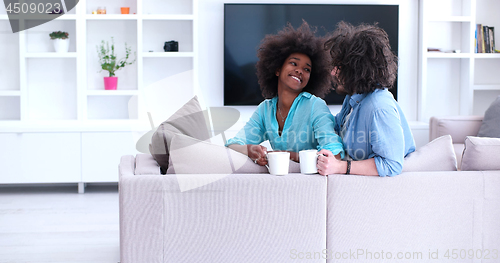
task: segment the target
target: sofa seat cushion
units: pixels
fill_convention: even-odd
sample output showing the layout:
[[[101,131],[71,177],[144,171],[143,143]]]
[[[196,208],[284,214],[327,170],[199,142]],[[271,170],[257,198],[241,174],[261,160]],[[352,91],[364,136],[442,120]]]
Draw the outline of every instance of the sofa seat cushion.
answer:
[[[444,135],[438,138],[437,138],[410,154],[404,159],[403,172],[430,171],[457,171],[457,162],[454,148],[452,142],[452,137],[449,135]]]
[[[477,171],[496,170],[500,170],[500,138],[494,138],[480,137],[468,136],[465,141],[465,149],[463,153],[461,169],[464,171]]]

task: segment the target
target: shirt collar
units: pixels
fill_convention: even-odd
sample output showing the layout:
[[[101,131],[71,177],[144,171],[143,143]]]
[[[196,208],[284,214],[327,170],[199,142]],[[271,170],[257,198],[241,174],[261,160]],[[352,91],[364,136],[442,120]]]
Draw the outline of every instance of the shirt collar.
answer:
[[[299,94],[295,100],[298,100],[296,99],[300,97],[311,98],[313,95],[311,93],[307,92],[303,92],[299,93]],[[276,105],[277,99],[278,101],[278,96],[276,96],[272,98],[272,101],[273,105]]]
[[[351,107],[353,107],[360,104],[363,99],[368,95],[368,93],[358,94],[356,93],[350,96],[350,98],[349,103]]]

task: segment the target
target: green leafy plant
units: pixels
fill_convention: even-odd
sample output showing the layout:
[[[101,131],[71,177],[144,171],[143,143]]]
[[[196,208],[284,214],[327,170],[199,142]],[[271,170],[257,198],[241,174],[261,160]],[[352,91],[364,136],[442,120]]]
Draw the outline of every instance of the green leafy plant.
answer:
[[[67,39],[69,36],[70,35],[66,32],[59,31],[55,31],[49,34],[49,35],[51,39]]]
[[[114,40],[115,39],[111,38],[111,48],[107,41],[101,41],[101,45],[97,46],[97,50],[99,58],[99,62],[101,65],[101,71],[105,70],[109,72],[109,77],[115,76],[115,72],[120,69],[135,62],[135,60],[128,62],[131,52],[131,48],[125,43],[125,50],[126,54],[124,58],[117,60],[115,53],[114,44]],[[135,57],[135,51],[134,54]]]

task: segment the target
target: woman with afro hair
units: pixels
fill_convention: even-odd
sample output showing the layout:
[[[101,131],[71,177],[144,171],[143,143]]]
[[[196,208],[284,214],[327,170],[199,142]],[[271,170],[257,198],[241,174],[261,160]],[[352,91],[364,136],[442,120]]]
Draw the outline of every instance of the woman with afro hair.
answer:
[[[298,152],[307,149],[328,150],[339,158],[343,157],[344,153],[341,139],[334,131],[334,119],[324,101],[319,97],[324,97],[331,89],[330,67],[327,54],[324,48],[324,39],[315,36],[309,25],[304,21],[300,27],[295,29],[289,24],[275,35],[267,35],[262,41],[258,50],[257,75],[264,100],[258,107],[244,127],[235,137],[227,141],[226,146],[248,155],[254,162],[260,165],[267,165],[266,147],[258,145],[268,139],[274,151],[290,151],[290,159],[299,162]]]

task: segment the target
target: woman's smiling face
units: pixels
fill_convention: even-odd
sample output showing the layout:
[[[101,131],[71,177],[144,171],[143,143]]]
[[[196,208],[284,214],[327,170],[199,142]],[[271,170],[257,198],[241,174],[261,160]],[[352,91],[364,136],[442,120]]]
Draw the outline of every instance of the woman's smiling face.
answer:
[[[312,68],[312,64],[310,59],[307,55],[300,53],[293,53],[287,57],[281,68],[276,71],[276,75],[278,76],[278,87],[282,85],[291,89],[295,91],[301,92],[302,90],[307,84],[309,80]]]

